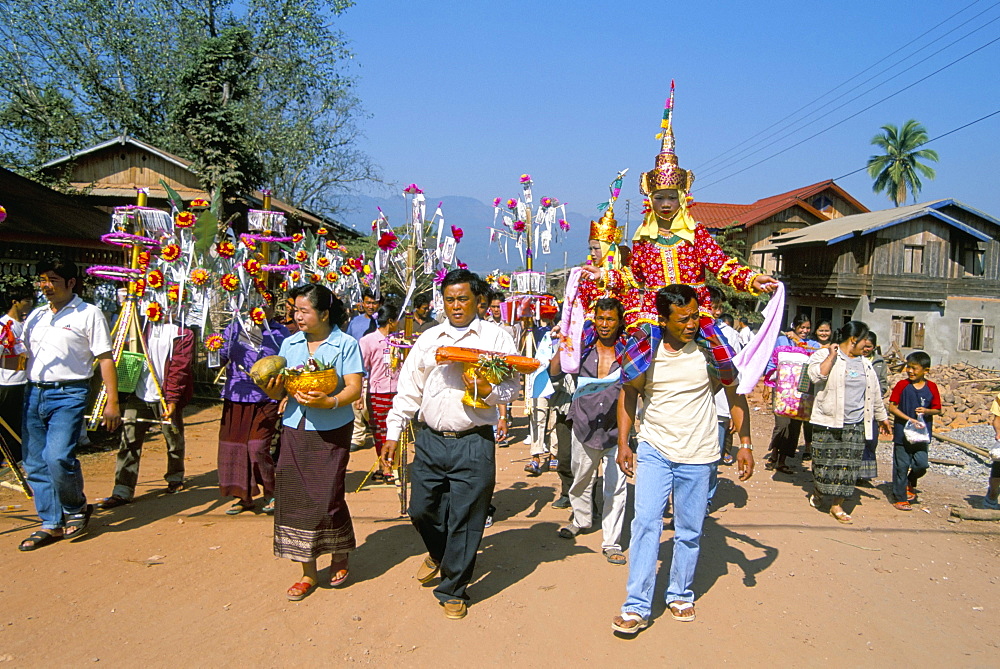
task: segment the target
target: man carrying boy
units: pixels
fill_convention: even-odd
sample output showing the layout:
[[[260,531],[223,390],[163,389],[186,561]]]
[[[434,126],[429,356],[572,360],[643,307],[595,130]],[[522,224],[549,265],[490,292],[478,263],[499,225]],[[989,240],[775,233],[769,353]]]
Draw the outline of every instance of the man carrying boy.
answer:
[[[908,379],[897,382],[889,398],[888,411],[895,417],[893,432],[893,483],[894,507],[903,511],[913,510],[910,503],[918,501],[915,489],[917,480],[926,473],[928,466],[928,451],[929,441],[911,443],[904,433],[907,422],[917,426],[926,425],[928,435],[932,434],[932,416],[942,414],[940,397],[936,384],[924,378],[931,365],[930,356],[921,350],[907,355],[905,369]]]
[[[994,460],[992,463],[987,493],[983,503],[984,508],[995,510],[1000,510],[1000,469],[1000,460]],[[1000,448],[1000,394],[998,394],[994,400],[990,408],[991,424],[995,432],[995,438],[997,442],[995,448]]]

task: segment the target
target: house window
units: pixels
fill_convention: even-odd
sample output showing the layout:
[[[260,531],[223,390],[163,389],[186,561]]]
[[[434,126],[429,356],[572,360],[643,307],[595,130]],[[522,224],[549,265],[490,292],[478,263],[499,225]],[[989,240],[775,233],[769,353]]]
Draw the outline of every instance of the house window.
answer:
[[[814,208],[820,211],[825,211],[833,208],[833,203],[831,199],[824,195],[822,195],[813,199],[812,203],[811,203]]]
[[[963,265],[966,276],[984,276],[984,257],[985,253],[984,249],[979,248],[978,241],[960,245],[960,255],[959,262]]]
[[[913,316],[892,316],[891,331],[892,342],[901,348],[911,348],[922,349],[924,346],[924,323],[920,322],[916,322]]]
[[[920,245],[904,245],[904,257],[903,272],[908,273],[923,274],[923,253],[924,247]]]
[[[959,351],[993,352],[994,326],[985,324],[983,319],[960,318]]]
[[[816,307],[816,323],[814,323],[814,328],[820,322],[825,321],[829,321],[831,324],[831,328],[833,325],[833,308]]]
[[[842,310],[841,320],[842,324],[845,324],[853,319],[853,310],[847,309]]]

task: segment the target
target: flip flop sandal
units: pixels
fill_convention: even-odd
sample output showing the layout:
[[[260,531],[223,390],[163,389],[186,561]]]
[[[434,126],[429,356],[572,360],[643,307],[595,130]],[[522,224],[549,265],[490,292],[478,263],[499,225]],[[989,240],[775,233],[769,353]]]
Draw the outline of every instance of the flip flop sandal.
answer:
[[[18,549],[23,552],[28,552],[56,542],[62,539],[62,535],[55,535],[42,531],[36,531],[20,543]]]
[[[310,594],[316,587],[316,584],[303,581],[296,583],[287,590],[286,595],[289,601],[300,601]]]
[[[247,505],[240,501],[236,501],[230,508],[226,510],[225,514],[227,515],[234,516],[253,509],[253,504]]]
[[[346,582],[349,576],[349,570],[346,566],[342,568],[338,569],[333,572],[334,576],[330,582],[330,587],[337,587]]]
[[[668,604],[668,609],[673,619],[682,622],[691,622],[695,620],[696,616],[694,603],[682,600],[678,600]]]
[[[830,515],[841,524],[852,524],[853,521],[850,515],[843,511],[835,511],[831,509],[830,511]]]
[[[262,509],[262,512],[269,515],[275,513],[275,499],[273,496],[268,502]]]
[[[604,549],[603,553],[609,563],[616,565],[624,565],[627,563],[627,559],[624,553],[619,549],[614,548]]]
[[[788,466],[784,464],[778,464],[774,466],[774,470],[781,473],[788,474],[794,474],[794,471]]]
[[[902,501],[899,501],[892,504],[897,510],[906,511],[912,511],[913,507],[908,502]]]
[[[612,629],[616,632],[628,635],[633,635],[649,626],[649,621],[635,613],[631,612],[624,612],[612,621]],[[632,626],[626,626],[622,624],[631,621],[638,623]],[[622,622],[618,622],[619,617]]]
[[[83,512],[67,515],[64,525],[64,536],[71,540],[79,537],[83,535],[87,529],[91,517],[94,511],[94,505],[88,504]]]
[[[808,499],[810,506],[814,508],[819,509],[821,505],[821,501],[819,497],[815,494],[810,494]]]

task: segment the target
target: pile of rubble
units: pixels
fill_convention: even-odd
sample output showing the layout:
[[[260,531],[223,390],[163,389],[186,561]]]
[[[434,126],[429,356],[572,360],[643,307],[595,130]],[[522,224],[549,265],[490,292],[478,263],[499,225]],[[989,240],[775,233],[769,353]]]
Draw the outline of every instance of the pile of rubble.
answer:
[[[941,396],[943,415],[934,418],[934,429],[944,431],[975,425],[987,424],[992,420],[989,411],[992,402],[1000,392],[1000,370],[979,368],[965,363],[958,363],[950,365],[933,366],[926,377],[937,384]],[[906,378],[905,371],[900,370],[888,373],[890,390],[901,379]]]

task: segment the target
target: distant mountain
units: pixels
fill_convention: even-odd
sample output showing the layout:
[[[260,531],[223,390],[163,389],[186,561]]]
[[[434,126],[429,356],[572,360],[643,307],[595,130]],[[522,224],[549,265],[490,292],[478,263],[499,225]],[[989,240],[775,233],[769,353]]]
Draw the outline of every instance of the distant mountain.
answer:
[[[493,226],[493,207],[474,198],[462,196],[446,196],[427,200],[427,218],[431,217],[440,200],[446,224],[462,228],[464,235],[457,249],[457,258],[468,264],[473,271],[484,273],[497,269],[509,271],[523,268],[523,263],[511,239],[508,243],[508,263],[497,243],[489,244],[489,228]],[[336,217],[344,224],[366,233],[370,232],[372,219],[377,218],[379,206],[394,226],[400,225],[408,215],[403,197],[383,198],[359,195],[344,198],[344,209]],[[549,272],[563,267],[565,251],[568,265],[580,264],[586,257],[590,218],[579,213],[567,211],[567,219],[572,229],[563,235],[563,241],[552,243],[549,255],[536,254],[535,268],[541,270],[547,266]]]

